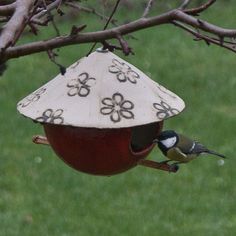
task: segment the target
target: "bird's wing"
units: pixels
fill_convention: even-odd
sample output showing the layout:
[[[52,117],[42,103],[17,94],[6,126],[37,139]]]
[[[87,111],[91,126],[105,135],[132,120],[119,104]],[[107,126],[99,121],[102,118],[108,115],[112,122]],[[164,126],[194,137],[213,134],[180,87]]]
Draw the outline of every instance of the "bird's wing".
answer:
[[[197,155],[204,152],[208,152],[209,151],[205,146],[200,143],[189,138],[183,135],[179,135],[179,140],[180,140],[178,144],[177,143],[177,147],[179,147],[183,153],[187,155],[191,154],[195,154]]]
[[[186,154],[190,154],[192,149],[193,149],[193,146],[195,142],[189,138],[181,134],[177,135],[179,136],[179,141],[176,146],[177,147],[181,150],[182,153]]]
[[[189,150],[189,154],[200,154],[205,152],[209,152],[209,149],[208,149],[203,145],[200,143],[196,141],[194,141],[193,144],[192,148]]]
[[[187,162],[189,158],[188,159],[187,155],[182,152],[178,147],[174,147],[174,148],[169,149],[167,153],[168,158],[175,161],[186,162]]]

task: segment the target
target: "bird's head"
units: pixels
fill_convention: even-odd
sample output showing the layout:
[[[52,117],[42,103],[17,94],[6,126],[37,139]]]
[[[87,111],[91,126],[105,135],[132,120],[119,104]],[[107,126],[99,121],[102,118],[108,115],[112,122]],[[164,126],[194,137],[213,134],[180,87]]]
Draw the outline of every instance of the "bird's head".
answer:
[[[176,132],[172,130],[168,130],[161,132],[159,136],[157,137],[156,141],[161,150],[166,151],[171,148],[175,146],[177,144],[178,140],[178,136]]]

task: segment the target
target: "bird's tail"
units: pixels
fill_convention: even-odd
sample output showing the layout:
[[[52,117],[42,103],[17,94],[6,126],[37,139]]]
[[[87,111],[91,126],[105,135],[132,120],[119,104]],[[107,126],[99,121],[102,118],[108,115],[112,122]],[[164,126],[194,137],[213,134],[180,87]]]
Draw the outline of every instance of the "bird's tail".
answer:
[[[226,158],[226,156],[224,156],[224,155],[211,150],[207,150],[206,152],[207,154],[211,154],[222,158]]]

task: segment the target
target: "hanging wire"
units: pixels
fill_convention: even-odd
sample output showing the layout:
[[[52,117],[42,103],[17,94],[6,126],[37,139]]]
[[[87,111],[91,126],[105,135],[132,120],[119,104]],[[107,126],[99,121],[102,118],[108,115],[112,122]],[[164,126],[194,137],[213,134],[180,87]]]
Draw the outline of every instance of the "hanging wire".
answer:
[[[111,14],[104,27],[103,30],[106,30],[109,24],[113,17],[113,16],[115,13],[121,0],[117,0],[117,1]],[[97,43],[96,41],[92,46],[90,50],[89,51],[86,56],[88,56],[90,53],[91,55],[91,53],[94,49]]]

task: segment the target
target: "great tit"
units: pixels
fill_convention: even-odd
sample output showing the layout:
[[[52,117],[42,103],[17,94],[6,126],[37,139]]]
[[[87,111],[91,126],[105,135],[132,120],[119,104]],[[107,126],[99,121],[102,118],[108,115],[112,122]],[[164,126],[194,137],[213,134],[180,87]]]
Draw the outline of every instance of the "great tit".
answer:
[[[186,163],[196,158],[201,154],[210,154],[215,155],[222,158],[225,158],[225,156],[214,151],[210,150],[200,143],[196,141],[194,141],[189,138],[184,136],[185,135],[177,134],[175,131],[171,130],[168,130],[161,132],[159,136],[154,140],[158,145],[158,146],[162,152],[169,160],[163,162],[176,161],[174,164]]]

